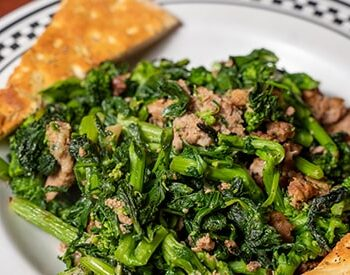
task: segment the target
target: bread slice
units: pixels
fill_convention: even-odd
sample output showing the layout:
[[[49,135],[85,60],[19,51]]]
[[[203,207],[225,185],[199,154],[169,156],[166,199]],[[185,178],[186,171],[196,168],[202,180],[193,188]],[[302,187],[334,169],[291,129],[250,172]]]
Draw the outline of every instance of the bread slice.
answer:
[[[304,275],[334,275],[332,274],[341,275],[350,275],[350,233],[346,234],[336,245],[333,249],[320,263],[316,268],[311,271],[304,273]]]
[[[34,46],[23,55],[20,64],[9,78],[7,88],[0,90],[0,139],[9,133],[40,106],[41,100],[39,92],[56,82],[71,76],[82,78],[89,69],[97,65],[103,60],[119,59],[129,54],[156,41],[179,25],[179,21],[172,15],[150,1],[142,0],[64,0],[49,26],[39,38]]]

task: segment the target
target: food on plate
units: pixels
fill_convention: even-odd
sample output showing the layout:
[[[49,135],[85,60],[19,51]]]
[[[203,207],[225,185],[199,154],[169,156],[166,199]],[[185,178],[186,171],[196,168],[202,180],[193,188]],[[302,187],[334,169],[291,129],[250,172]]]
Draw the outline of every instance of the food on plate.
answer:
[[[270,50],[258,49],[245,56],[231,56],[227,61],[216,63],[211,71],[202,66],[190,68],[186,59],[175,62],[164,59],[152,62],[142,60],[131,70],[125,65],[106,62],[89,71],[84,79],[68,79],[57,83],[42,92],[46,106],[25,120],[10,138],[10,162],[0,161],[0,177],[8,178],[13,194],[9,207],[17,214],[60,240],[64,245],[64,252],[60,257],[67,267],[66,275],[73,272],[105,274],[266,274],[301,274],[321,263],[319,269],[338,268],[327,264],[336,256],[348,261],[348,244],[350,197],[350,149],[348,128],[341,128],[348,116],[348,110],[341,99],[328,97],[320,92],[319,83],[305,73],[290,73],[277,67],[278,58]],[[313,96],[326,103],[328,108],[314,108],[315,100],[308,100]],[[344,240],[331,250],[344,235]]]
[[[347,234],[339,241],[335,247],[321,262],[316,268],[311,271],[305,273],[305,275],[316,275],[339,274],[344,274],[342,275],[350,274],[350,234]]]
[[[179,21],[166,11],[149,1],[144,0],[65,0],[61,4],[60,9],[55,15],[51,23],[32,48],[23,55],[19,65],[10,77],[6,88],[0,91],[0,138],[8,134],[41,105],[41,98],[39,91],[48,87],[58,81],[73,76],[83,79],[87,71],[101,62],[108,59],[119,59],[154,42],[179,25]]]

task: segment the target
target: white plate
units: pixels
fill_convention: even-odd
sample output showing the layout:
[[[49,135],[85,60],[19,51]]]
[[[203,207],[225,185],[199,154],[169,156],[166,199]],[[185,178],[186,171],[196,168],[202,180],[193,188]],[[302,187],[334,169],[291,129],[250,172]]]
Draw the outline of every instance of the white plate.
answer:
[[[280,65],[293,72],[304,71],[321,81],[321,88],[328,93],[344,97],[349,101],[350,95],[348,84],[350,72],[350,5],[346,0],[326,1],[267,0],[223,1],[160,1],[169,10],[181,19],[183,26],[171,36],[144,54],[146,58],[165,57],[175,59],[189,57],[195,65],[203,64],[210,65],[213,61],[223,59],[229,55],[244,54],[255,48],[265,47],[274,51],[281,58]],[[0,274],[54,274],[63,269],[64,265],[57,259],[58,249],[58,242],[9,212],[7,206],[9,191],[5,184],[0,184]],[[0,51],[0,87],[4,86],[20,55],[31,46],[37,35],[43,31],[44,27],[50,20],[50,16],[57,8],[57,1],[36,1],[0,20]],[[0,144],[0,155],[5,156],[8,150],[6,141]]]

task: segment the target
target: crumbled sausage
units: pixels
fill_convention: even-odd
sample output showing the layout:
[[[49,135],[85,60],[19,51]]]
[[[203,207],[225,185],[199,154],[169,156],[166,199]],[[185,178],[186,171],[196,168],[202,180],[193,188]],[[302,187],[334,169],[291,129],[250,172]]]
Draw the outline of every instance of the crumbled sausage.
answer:
[[[196,246],[191,249],[195,252],[199,252],[204,250],[207,251],[212,251],[215,247],[215,242],[210,238],[209,233],[206,233],[203,237],[199,238],[196,242]]]
[[[185,81],[183,79],[179,79],[178,81],[177,79],[177,83],[189,96],[191,93],[191,92]]]
[[[125,82],[126,80],[129,76],[129,74],[125,74],[123,75],[119,75],[113,78],[112,83],[113,90],[113,94],[114,96],[118,96],[120,95],[126,90],[127,86]]]
[[[331,125],[326,129],[332,134],[340,132],[344,132],[350,135],[350,111],[348,111],[348,112],[341,120],[334,124]]]
[[[149,120],[152,123],[157,125],[161,127],[164,125],[164,120],[163,113],[164,109],[171,105],[174,101],[169,99],[159,99],[147,105],[148,112],[151,116]]]
[[[231,134],[229,133],[235,134],[243,137],[245,128],[243,126],[242,111],[237,107],[233,104],[233,102],[226,97],[224,97],[221,104],[221,108],[219,114],[219,115],[222,119],[214,127],[214,129],[219,131],[225,134]]]
[[[293,159],[301,153],[302,147],[301,145],[289,141],[283,144],[283,145],[285,152],[285,156],[281,169],[280,184],[281,186],[286,187],[288,184],[291,178],[295,176],[297,173],[294,169],[294,163]]]
[[[294,128],[292,124],[286,122],[280,121],[276,121],[278,122],[271,122],[267,124],[267,135],[273,136],[276,139],[280,142],[284,142],[288,139],[293,137],[294,135]]]
[[[258,270],[261,266],[261,264],[257,261],[250,261],[247,265],[247,270],[250,272],[254,272]]]
[[[238,247],[235,241],[233,240],[225,240],[224,243],[225,247],[228,249],[229,253],[234,254],[237,247]]]
[[[336,97],[328,97],[323,95],[319,92],[314,90],[307,90],[303,92],[303,98],[305,102],[309,105],[313,114],[317,120],[326,125],[329,125],[335,123],[341,119],[346,113],[346,109],[345,104],[343,99]]]
[[[295,111],[296,111],[294,107],[290,106],[288,106],[285,111],[285,113],[287,116],[291,116],[294,115]]]
[[[299,155],[302,149],[302,146],[298,144],[291,142],[287,142],[283,144],[283,145],[285,152],[285,157],[284,162],[287,163],[291,163],[294,157]]]
[[[260,131],[255,131],[251,133],[251,135],[257,137],[268,140],[274,140],[274,137],[273,136],[263,132],[259,130]]]
[[[311,184],[318,191],[318,195],[324,195],[330,192],[330,187],[328,183],[323,181],[317,180],[307,176],[305,176],[305,180]]]
[[[54,157],[60,166],[58,170],[53,175],[49,175],[45,183],[45,187],[51,186],[56,187],[69,187],[74,181],[73,164],[73,159],[70,154],[69,151],[70,138],[71,128],[69,124],[65,122],[57,121],[52,121],[46,128],[46,139],[48,140],[48,144],[50,152]],[[46,195],[46,200],[50,201],[54,199],[59,192],[47,192]]]
[[[299,177],[293,177],[292,181],[289,184],[288,189],[288,193],[291,198],[291,203],[294,207],[299,208],[302,203],[317,195],[317,191],[312,185],[308,183],[303,179]]]
[[[84,148],[83,147],[79,147],[78,153],[79,157],[84,157],[86,154],[86,152]]]
[[[174,136],[172,144],[175,149],[178,150],[182,149],[183,141],[187,142],[187,143],[195,145],[206,146],[211,145],[212,141],[208,134],[202,131],[198,128],[197,124],[202,122],[196,115],[192,114],[185,114],[184,116],[177,118],[173,121],[173,128]]]
[[[217,114],[220,110],[222,99],[219,95],[215,94],[214,92],[204,87],[198,87],[195,94],[192,98],[192,102],[194,111],[197,112],[210,112],[213,114]]]
[[[226,182],[222,182],[218,187],[219,190],[222,191],[227,190],[231,188],[231,184]]]
[[[245,107],[248,102],[249,94],[248,90],[240,89],[236,89],[229,91],[226,95],[226,97],[228,97],[231,103],[235,106],[240,107]]]
[[[129,217],[124,213],[124,209],[125,205],[123,201],[118,200],[114,198],[109,198],[105,200],[105,205],[112,209],[117,215],[118,219],[120,223],[125,225],[129,225],[133,224],[133,222],[131,218]]]
[[[294,177],[293,177],[288,186],[288,194],[291,198],[291,203],[294,207],[299,208],[303,202],[305,202],[314,197],[321,195],[327,194],[329,191],[329,186],[327,183],[306,177],[305,179],[302,175],[298,174]]]
[[[242,112],[235,104],[239,104],[240,101],[244,100],[242,95],[238,96],[230,95],[230,93],[227,95],[222,97],[207,89],[207,88],[202,87],[197,88],[195,96],[192,97],[192,101],[193,108],[195,112],[210,112],[214,115],[216,115],[220,118],[213,126],[214,130],[227,134],[233,133],[241,136],[244,135],[244,129],[243,125]],[[235,91],[236,95],[241,92],[236,92]]]
[[[313,154],[323,154],[325,150],[325,147],[318,145],[320,146],[314,146],[310,148],[310,153]]]
[[[251,175],[260,186],[263,186],[263,170],[265,165],[265,161],[259,158],[255,158],[251,164],[249,168],[249,171]]]
[[[89,233],[91,233],[91,230],[94,228],[101,228],[102,226],[102,225],[99,221],[92,219],[90,219],[88,224],[86,228],[86,231]]]
[[[284,241],[287,242],[291,242],[293,239],[292,234],[293,226],[288,220],[282,213],[277,211],[274,211],[270,213],[269,217],[269,221],[270,225],[272,225],[281,236]]]

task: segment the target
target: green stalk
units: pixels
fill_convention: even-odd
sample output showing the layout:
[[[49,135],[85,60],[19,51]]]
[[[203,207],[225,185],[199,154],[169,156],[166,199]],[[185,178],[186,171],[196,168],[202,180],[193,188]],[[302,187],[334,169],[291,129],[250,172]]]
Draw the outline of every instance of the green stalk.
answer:
[[[169,158],[171,150],[171,145],[173,136],[171,128],[167,128],[163,130],[161,141],[161,148],[158,155],[156,162],[152,170],[153,173],[161,172],[168,169],[166,168],[169,167]]]
[[[277,209],[283,209],[284,205],[283,196],[281,190],[279,186],[279,182],[280,174],[278,168],[276,165],[274,156],[271,156],[268,152],[261,150],[257,150],[256,153],[261,159],[265,161],[265,165],[263,171],[263,181],[268,197],[266,201],[262,205],[262,207],[266,207],[274,203],[275,203]]]
[[[305,175],[315,179],[321,179],[324,177],[324,173],[321,167],[312,163],[305,159],[299,156],[294,159],[294,163],[297,169]]]
[[[146,154],[144,148],[142,148],[138,147],[136,152],[136,150],[135,145],[133,141],[130,145],[129,149],[130,167],[130,184],[133,186],[135,191],[142,192],[144,179],[144,175],[146,158]]]
[[[310,133],[309,131],[303,129],[299,129],[296,133],[294,137],[295,142],[305,147],[310,147],[313,141],[313,137]]]
[[[9,180],[9,164],[4,160],[0,157],[0,180],[6,181]]]
[[[206,174],[210,179],[214,180],[229,181],[234,179],[235,178],[241,178],[243,181],[244,188],[247,190],[254,201],[258,201],[262,200],[264,196],[262,191],[257,185],[253,179],[252,179],[247,170],[237,165],[232,166],[234,167],[228,168],[220,168],[208,167]]]
[[[51,213],[26,200],[18,198],[12,198],[9,205],[10,209],[23,218],[29,222],[35,225],[44,231],[55,237],[64,243],[68,244],[74,240],[78,237],[78,230],[74,227],[64,222],[60,219]]]
[[[80,259],[80,264],[84,267],[91,271],[95,274],[102,275],[113,275],[115,274],[114,269],[113,267],[101,260],[97,258],[90,256],[85,256]]]
[[[339,156],[339,152],[337,146],[329,135],[326,131],[318,122],[312,115],[310,110],[308,108],[302,101],[299,97],[299,99],[293,97],[290,93],[286,92],[283,94],[287,102],[293,106],[296,110],[296,116],[313,137],[317,140],[319,144],[323,146],[330,152],[333,157],[333,164],[331,165],[336,165]]]
[[[320,144],[321,145],[325,147],[332,155],[335,159],[338,159],[339,155],[339,153],[338,149],[336,145],[332,139],[322,126],[316,121],[316,119],[310,116],[306,119],[302,120],[305,126]]]
[[[154,252],[169,232],[161,225],[156,231],[152,240],[150,241],[143,239],[137,244],[134,236],[130,234],[126,236],[124,236],[120,239],[119,244],[115,252],[115,256],[116,260],[126,265],[131,267],[136,266],[141,266],[146,265],[148,261]]]
[[[275,166],[268,163],[267,163],[264,169],[263,174],[263,180],[266,191],[268,193],[268,197],[264,203],[263,202],[262,207],[266,207],[270,205],[275,202],[277,208],[279,208],[283,207],[283,197],[279,187],[279,181],[280,175],[278,170]]]
[[[165,260],[169,266],[173,268],[177,267],[182,269],[188,274],[211,274],[207,268],[203,265],[192,250],[185,245],[177,241],[173,233],[169,233],[165,238],[162,244],[162,253]]]
[[[273,158],[272,161],[276,164],[278,164],[282,162],[285,156],[285,152],[283,146],[277,142],[272,141],[259,138],[252,138],[251,141],[252,146],[257,150],[263,151],[268,150],[270,154],[269,155]]]
[[[254,154],[257,150],[268,151],[270,155],[274,157],[275,164],[282,162],[284,158],[285,154],[284,149],[282,145],[276,142],[256,137],[238,137],[240,136],[218,134],[219,144],[227,144],[234,149],[250,154]]]
[[[160,143],[161,141],[161,137],[163,129],[153,124],[141,121],[135,117],[127,117],[118,116],[118,123],[120,123],[123,127],[127,127],[129,125],[133,123],[137,124],[139,126],[142,133],[143,138],[149,143]]]
[[[137,260],[143,265],[147,264],[148,261],[151,256],[164,239],[168,233],[167,229],[166,229],[162,226],[160,226],[155,232],[155,233],[152,240],[151,241],[143,240],[139,243],[135,249],[134,253]]]
[[[180,156],[174,156],[170,164],[170,170],[186,176],[198,177],[202,176],[207,168],[207,165],[199,155],[197,159],[192,159]]]

